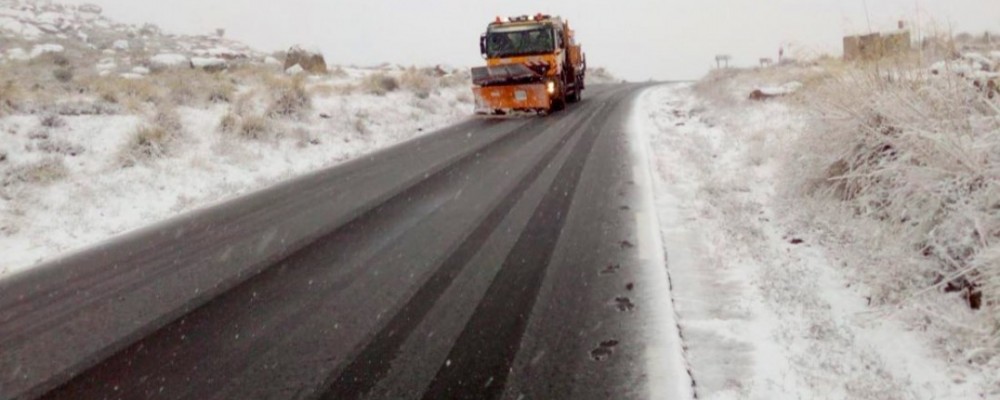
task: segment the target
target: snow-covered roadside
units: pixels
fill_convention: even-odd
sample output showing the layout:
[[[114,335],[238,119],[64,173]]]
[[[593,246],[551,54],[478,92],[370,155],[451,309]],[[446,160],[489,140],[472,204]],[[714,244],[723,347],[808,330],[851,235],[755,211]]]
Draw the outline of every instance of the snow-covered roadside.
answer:
[[[177,107],[183,131],[167,155],[122,168],[122,151],[144,119],[136,115],[64,116],[42,129],[45,116],[19,115],[0,118],[0,150],[7,162],[30,167],[30,174],[52,174],[35,179],[39,184],[24,185],[0,203],[0,278],[72,249],[87,246],[113,236],[193,209],[200,208],[318,168],[334,165],[468,118],[471,112],[471,93],[465,83],[432,88],[426,96],[402,89],[379,95],[357,89],[344,91],[339,87],[364,85],[364,79],[371,74],[399,74],[368,69],[346,68],[343,76],[309,77],[306,86],[313,98],[309,114],[298,121],[276,122],[272,134],[258,140],[220,131],[220,123],[230,106]],[[59,146],[71,148],[53,152],[45,146]],[[52,169],[43,168],[48,160],[54,160]]]
[[[828,242],[810,227],[809,214],[779,196],[775,187],[780,162],[773,145],[803,125],[803,118],[780,103],[762,103],[713,111],[685,85],[656,86],[644,93],[636,108],[635,123],[651,144],[657,204],[675,304],[699,398],[720,399],[830,398],[835,399],[964,399],[987,398],[984,376],[951,368],[929,342],[931,337],[907,328],[888,311],[869,308],[865,292],[843,275],[850,270],[839,267]]]

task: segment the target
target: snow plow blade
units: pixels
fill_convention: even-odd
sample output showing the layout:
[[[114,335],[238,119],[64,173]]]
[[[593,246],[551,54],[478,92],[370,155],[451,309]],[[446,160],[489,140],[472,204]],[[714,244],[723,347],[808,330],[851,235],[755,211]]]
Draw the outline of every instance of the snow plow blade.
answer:
[[[472,68],[472,76],[473,84],[479,86],[501,85],[515,83],[528,83],[541,81],[543,77],[523,64],[509,64],[505,65],[477,67]]]
[[[499,86],[473,87],[475,97],[476,106],[475,113],[480,114],[487,114],[500,115],[515,112],[548,112],[551,107],[551,99],[544,83],[536,83],[532,84],[507,85]]]

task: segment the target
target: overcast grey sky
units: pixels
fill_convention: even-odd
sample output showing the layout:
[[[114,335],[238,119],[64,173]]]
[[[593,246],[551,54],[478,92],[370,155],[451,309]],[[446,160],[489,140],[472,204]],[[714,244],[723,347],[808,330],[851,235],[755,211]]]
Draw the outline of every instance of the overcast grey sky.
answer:
[[[761,57],[775,57],[781,45],[807,53],[824,52],[839,53],[842,34],[868,31],[868,19],[876,30],[894,28],[897,20],[920,21],[924,30],[981,32],[987,30],[1000,31],[1000,0],[867,0],[868,17],[864,0],[518,0],[100,0],[68,0],[75,3],[87,2],[102,5],[107,16],[129,23],[151,22],[176,33],[203,33],[226,27],[229,36],[263,50],[279,50],[297,42],[322,48],[330,63],[371,65],[383,62],[425,65],[443,63],[458,67],[479,65],[478,36],[494,17],[542,12],[566,16],[577,31],[591,66],[605,66],[618,75],[631,80],[699,78],[712,66],[715,53],[733,54],[735,64],[751,65]]]

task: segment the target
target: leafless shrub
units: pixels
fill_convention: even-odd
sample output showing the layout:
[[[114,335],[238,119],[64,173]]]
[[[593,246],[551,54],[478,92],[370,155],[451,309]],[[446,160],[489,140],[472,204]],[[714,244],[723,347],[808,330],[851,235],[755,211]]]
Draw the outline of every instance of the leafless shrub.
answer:
[[[271,132],[271,123],[267,118],[260,116],[247,116],[242,118],[237,132],[239,136],[248,139],[262,139],[267,137]]]
[[[400,85],[398,80],[394,77],[384,72],[376,72],[365,77],[362,82],[361,85],[365,92],[376,95],[383,96],[398,89]]]
[[[40,121],[41,126],[48,128],[60,128],[66,126],[66,121],[61,117],[57,114],[49,114],[42,117]]]
[[[311,107],[311,99],[305,88],[301,78],[291,78],[293,79],[273,81],[269,89],[273,96],[272,101],[267,111],[267,115],[273,118],[283,117],[288,118],[301,118]]]
[[[6,172],[3,178],[3,186],[5,187],[16,184],[48,184],[64,178],[68,175],[68,170],[61,159],[53,157],[22,165],[12,168]]]
[[[121,154],[121,158],[122,166],[127,167],[133,166],[141,162],[165,156],[167,153],[167,147],[173,138],[169,132],[161,127],[146,125],[137,129]]]
[[[235,133],[240,121],[240,117],[232,112],[228,112],[221,119],[219,128],[221,132],[226,133]]]
[[[136,129],[128,143],[120,152],[120,161],[122,166],[130,167],[139,163],[163,157],[169,154],[170,146],[182,135],[183,127],[181,120],[174,109],[167,107],[161,109],[144,125]]]

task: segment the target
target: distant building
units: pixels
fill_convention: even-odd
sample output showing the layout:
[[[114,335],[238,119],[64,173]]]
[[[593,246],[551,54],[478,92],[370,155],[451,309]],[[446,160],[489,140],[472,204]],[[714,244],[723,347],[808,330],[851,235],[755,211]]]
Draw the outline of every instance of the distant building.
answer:
[[[904,29],[899,31],[850,36],[844,37],[843,44],[845,61],[870,61],[895,56],[903,55],[909,53],[912,49],[910,32]]]

